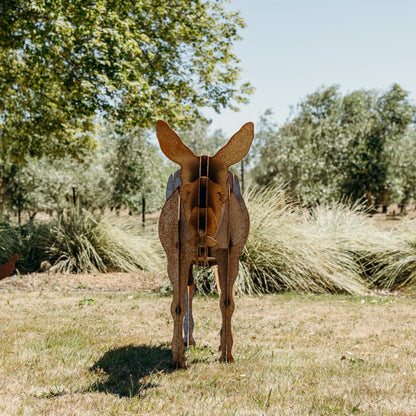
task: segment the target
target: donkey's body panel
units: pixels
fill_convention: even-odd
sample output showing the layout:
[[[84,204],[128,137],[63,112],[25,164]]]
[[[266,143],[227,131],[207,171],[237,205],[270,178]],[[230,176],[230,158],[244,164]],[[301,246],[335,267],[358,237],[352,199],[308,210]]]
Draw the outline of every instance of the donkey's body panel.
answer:
[[[159,121],[157,127],[157,134],[163,152],[172,160],[181,165],[181,169],[170,176],[167,187],[167,199],[159,218],[159,237],[166,252],[168,263],[168,275],[173,287],[173,299],[171,308],[174,324],[172,346],[173,362],[182,367],[186,366],[183,359],[184,345],[182,327],[186,309],[191,314],[191,297],[186,301],[187,288],[192,282],[192,268],[194,264],[217,265],[219,278],[220,306],[222,317],[221,346],[221,360],[232,362],[232,346],[231,317],[234,310],[233,288],[238,271],[239,257],[249,233],[249,216],[240,191],[237,177],[228,171],[228,167],[242,159],[247,153],[253,138],[253,124],[248,122],[215,156],[196,156],[180,140],[167,124]],[[192,317],[188,316],[187,322],[192,321]],[[188,332],[190,340],[193,335]]]

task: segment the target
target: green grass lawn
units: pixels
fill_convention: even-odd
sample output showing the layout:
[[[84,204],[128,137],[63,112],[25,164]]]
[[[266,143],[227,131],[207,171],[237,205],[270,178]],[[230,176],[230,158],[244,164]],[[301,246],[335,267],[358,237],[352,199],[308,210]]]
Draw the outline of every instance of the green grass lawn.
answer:
[[[217,297],[196,297],[195,310],[197,347],[187,351],[188,370],[176,370],[170,366],[170,343],[172,326],[169,297],[135,292],[118,294],[82,290],[66,292],[40,288],[32,291],[12,290],[0,292],[1,333],[0,350],[0,415],[8,415],[240,415],[416,415],[416,299],[400,297],[352,297],[337,295],[268,295],[260,297],[238,297],[233,321],[235,364],[218,363],[220,316]]]

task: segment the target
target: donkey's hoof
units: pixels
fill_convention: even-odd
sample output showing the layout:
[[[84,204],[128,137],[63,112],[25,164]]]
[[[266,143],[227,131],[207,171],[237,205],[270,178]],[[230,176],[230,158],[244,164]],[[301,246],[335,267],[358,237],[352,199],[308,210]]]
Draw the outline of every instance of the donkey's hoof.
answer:
[[[172,366],[177,369],[180,368],[185,369],[187,368],[186,364],[184,360],[180,360],[178,361],[172,361]]]
[[[191,340],[189,344],[188,344],[186,340],[184,340],[184,346],[187,347],[191,346],[195,346],[196,344],[195,340]]]
[[[228,357],[224,355],[221,355],[220,360],[219,358],[220,362],[222,362],[233,363],[234,361],[233,357],[231,356],[233,355],[229,355]]]

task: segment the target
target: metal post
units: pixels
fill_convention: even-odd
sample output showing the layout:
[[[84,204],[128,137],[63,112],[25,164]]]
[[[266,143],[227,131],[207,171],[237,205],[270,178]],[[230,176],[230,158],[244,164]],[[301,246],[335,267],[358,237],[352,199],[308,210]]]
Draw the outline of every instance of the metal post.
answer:
[[[244,194],[244,160],[241,160],[241,171],[240,169],[241,173],[241,193]]]
[[[146,204],[146,200],[144,196],[142,196],[142,226],[144,229],[145,225],[145,214]]]
[[[73,204],[74,208],[76,205],[76,188],[74,185],[72,188]]]

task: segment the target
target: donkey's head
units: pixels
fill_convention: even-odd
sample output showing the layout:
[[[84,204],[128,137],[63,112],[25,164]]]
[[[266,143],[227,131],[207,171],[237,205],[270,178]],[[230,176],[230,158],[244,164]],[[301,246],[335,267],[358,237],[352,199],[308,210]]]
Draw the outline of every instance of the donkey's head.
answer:
[[[188,228],[193,236],[204,237],[204,244],[209,246],[215,244],[215,240],[211,236],[215,235],[221,218],[222,208],[229,197],[228,174],[228,167],[242,160],[248,152],[254,137],[254,123],[247,123],[235,134],[231,138],[226,145],[219,150],[214,156],[197,156],[185,145],[177,134],[163,121],[158,120],[156,127],[157,136],[162,151],[169,159],[181,166],[181,185],[179,190],[181,199],[185,202],[185,215],[188,222]]]

